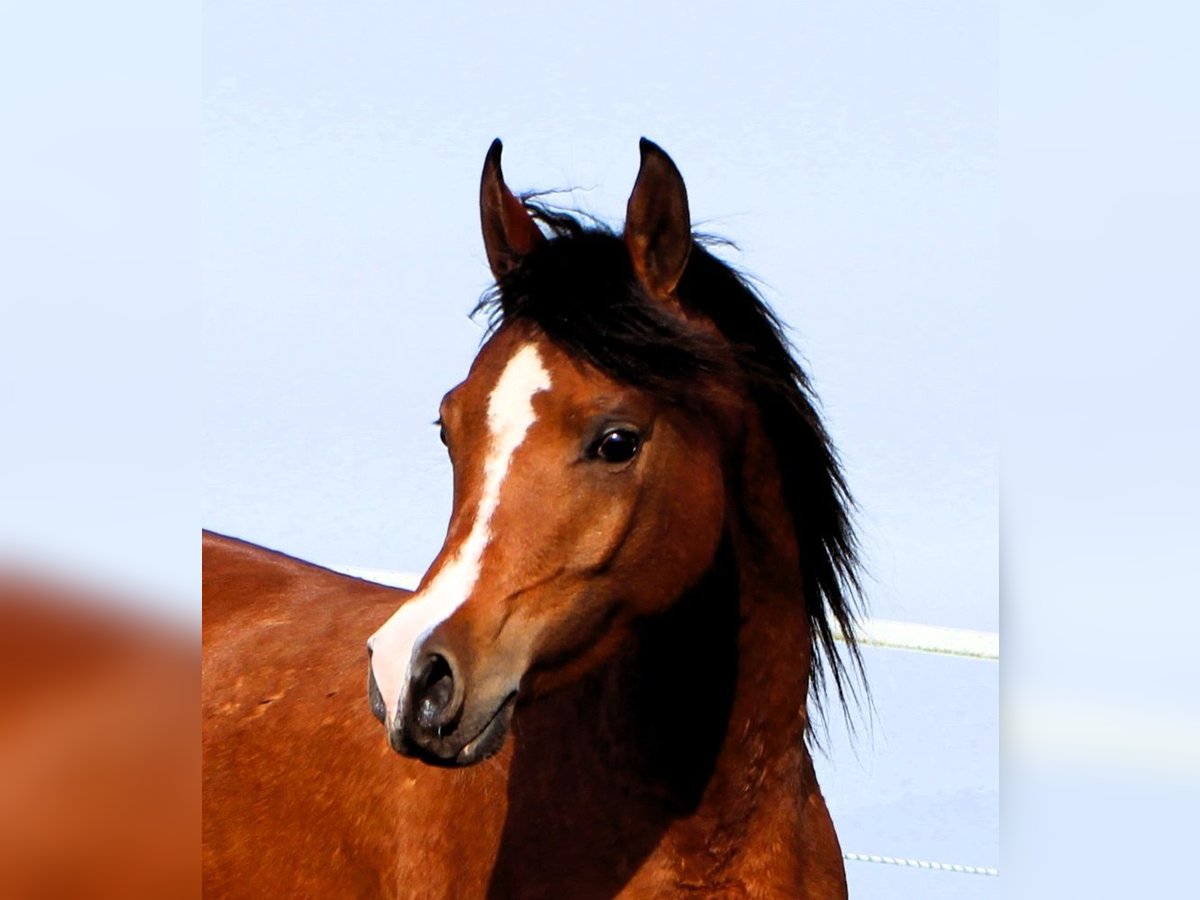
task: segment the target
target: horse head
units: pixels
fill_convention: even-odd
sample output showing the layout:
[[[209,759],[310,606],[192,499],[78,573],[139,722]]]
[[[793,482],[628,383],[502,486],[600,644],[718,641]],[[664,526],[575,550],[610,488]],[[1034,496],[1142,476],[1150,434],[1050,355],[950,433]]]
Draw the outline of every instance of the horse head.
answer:
[[[487,155],[480,188],[484,247],[497,284],[494,300],[501,321],[461,383],[444,396],[439,421],[453,467],[453,508],[445,542],[414,594],[370,639],[370,701],[395,750],[437,765],[462,766],[480,762],[502,747],[517,702],[527,702],[582,676],[613,656],[639,621],[665,611],[709,569],[722,537],[727,509],[726,459],[739,423],[738,369],[712,323],[681,305],[677,290],[694,248],[684,181],[662,149],[643,139],[640,170],[629,200],[624,234],[589,231],[547,239],[526,205],[504,184],[498,140]],[[627,364],[598,364],[594,347]],[[573,345],[571,334],[591,329],[588,345]]]

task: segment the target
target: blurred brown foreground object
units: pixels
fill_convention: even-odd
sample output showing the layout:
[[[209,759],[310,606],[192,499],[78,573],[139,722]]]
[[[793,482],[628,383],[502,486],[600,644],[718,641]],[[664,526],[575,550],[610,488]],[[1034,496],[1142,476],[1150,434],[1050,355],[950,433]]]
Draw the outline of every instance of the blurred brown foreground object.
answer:
[[[38,576],[0,572],[0,896],[7,898],[183,898],[199,896],[200,784],[199,726],[194,705],[199,692],[199,645],[186,626],[147,621],[146,616],[117,607],[86,588],[68,587]]]

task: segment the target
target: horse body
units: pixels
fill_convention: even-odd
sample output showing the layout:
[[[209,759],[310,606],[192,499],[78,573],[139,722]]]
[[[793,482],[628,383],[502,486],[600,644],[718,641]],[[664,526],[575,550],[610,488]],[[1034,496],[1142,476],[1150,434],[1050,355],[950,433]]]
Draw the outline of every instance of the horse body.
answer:
[[[559,239],[545,240],[529,211],[502,183],[498,141],[485,165],[481,202],[488,259],[497,278],[499,324],[466,378],[443,402],[441,421],[454,466],[454,508],[444,547],[414,594],[363,582],[213,534],[204,545],[205,885],[212,896],[529,897],[843,897],[846,891],[841,855],[806,744],[810,684],[834,619],[852,635],[842,584],[853,556],[836,461],[775,323],[740,280],[692,241],[682,180],[668,158],[646,141],[623,239],[548,220]],[[384,724],[386,740],[371,726],[363,696],[362,645],[368,634],[370,711]]]

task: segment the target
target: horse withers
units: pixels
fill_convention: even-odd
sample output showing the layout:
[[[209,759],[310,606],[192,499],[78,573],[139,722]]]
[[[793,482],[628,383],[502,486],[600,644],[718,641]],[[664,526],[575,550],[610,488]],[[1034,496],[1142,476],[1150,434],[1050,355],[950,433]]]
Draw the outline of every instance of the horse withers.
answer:
[[[832,686],[840,701],[857,658],[853,637],[855,557],[848,496],[832,446],[777,320],[747,283],[692,235],[684,180],[664,151],[645,139],[622,235],[514,195],[503,181],[498,140],[487,155],[481,186],[482,235],[496,285],[481,304],[492,331],[464,381],[444,396],[438,421],[454,470],[453,508],[444,546],[412,595],[339,575],[216,535],[205,538],[205,886],[215,895],[442,897],[841,897],[847,893],[841,853],[810,759],[809,698]],[[362,640],[368,649],[368,703],[362,701]],[[832,642],[838,629],[849,637],[845,659]],[[382,737],[365,714],[368,707],[384,726]]]

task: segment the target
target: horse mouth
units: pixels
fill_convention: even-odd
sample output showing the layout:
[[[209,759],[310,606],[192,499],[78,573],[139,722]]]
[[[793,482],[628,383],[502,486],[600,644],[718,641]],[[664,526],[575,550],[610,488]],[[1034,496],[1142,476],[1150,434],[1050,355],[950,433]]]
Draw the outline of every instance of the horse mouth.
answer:
[[[414,756],[427,764],[442,768],[459,768],[472,766],[494,756],[502,747],[509,730],[518,692],[512,691],[500,704],[478,733],[452,755],[441,755],[429,749],[411,745],[400,747],[393,737],[392,748],[405,755]]]
[[[515,704],[516,692],[514,691],[505,698],[481,731],[460,750],[454,758],[457,765],[462,766],[474,765],[495,755],[501,748],[508,733]]]

